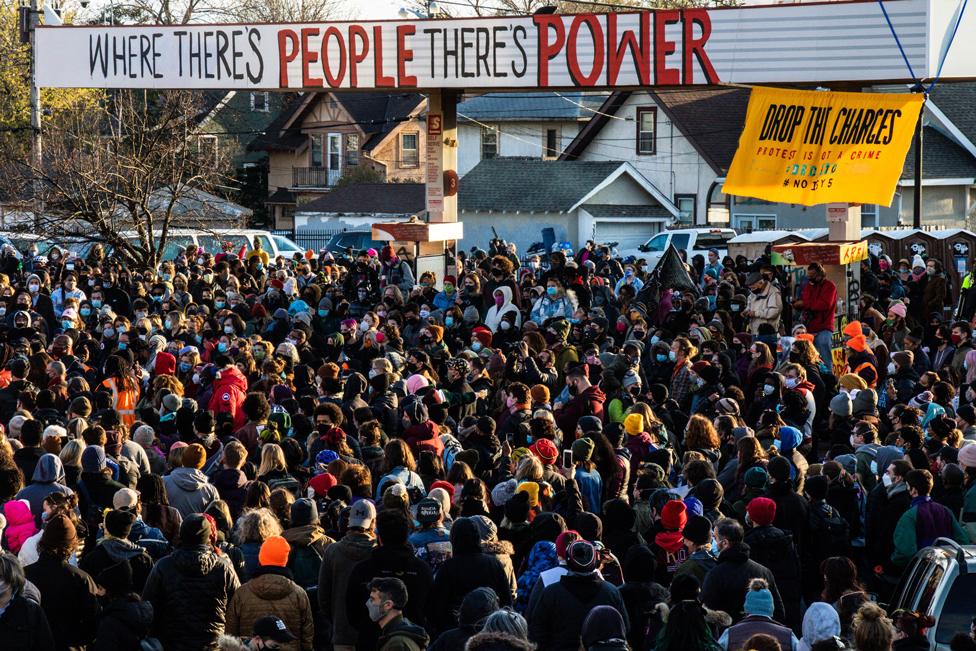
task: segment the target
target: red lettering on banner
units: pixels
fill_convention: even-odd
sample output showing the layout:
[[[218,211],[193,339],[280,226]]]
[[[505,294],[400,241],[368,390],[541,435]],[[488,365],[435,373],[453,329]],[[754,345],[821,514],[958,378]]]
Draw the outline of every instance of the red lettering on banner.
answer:
[[[322,66],[325,77],[330,87],[336,88],[341,85],[345,75],[346,67],[346,46],[341,32],[335,27],[328,27],[323,36],[321,56]],[[328,55],[328,48],[330,37],[335,39],[339,48],[339,70],[337,75],[332,75],[332,61]]]
[[[399,87],[417,87],[417,80],[416,76],[406,75],[406,62],[413,60],[413,51],[405,47],[405,37],[415,34],[416,29],[414,25],[397,25],[397,48],[398,70],[398,83]]]
[[[638,74],[638,84],[643,85],[651,85],[650,70],[651,46],[650,23],[650,12],[643,12],[639,14],[640,26],[640,43],[638,47],[638,38],[633,30],[623,30],[618,43],[617,32],[618,13],[606,13],[607,26],[608,74],[608,85],[616,85],[623,60],[628,50],[634,62],[635,68]]]
[[[694,74],[692,68],[692,56],[696,57],[708,83],[715,84],[719,82],[719,78],[705,51],[705,45],[710,36],[711,30],[710,18],[707,11],[702,9],[691,9],[682,11],[683,23],[683,84],[694,84]],[[698,39],[694,37],[694,27],[697,23],[701,28],[701,35]]]
[[[369,51],[369,44],[368,35],[365,29],[359,25],[350,25],[348,35],[350,63],[350,87],[354,88],[358,88],[358,82],[357,65],[364,61]],[[357,37],[363,47],[361,51],[357,49],[356,45]]]
[[[383,56],[382,33],[382,27],[378,25],[373,27],[374,55],[374,85],[376,88],[391,87],[395,87],[395,81],[392,76],[387,76],[383,75]]]
[[[279,88],[288,88],[289,84],[287,64],[295,60],[298,55],[298,36],[294,30],[286,29],[278,31],[279,69]]]
[[[557,15],[545,14],[532,16],[538,32],[538,86],[544,88],[548,86],[549,61],[557,55],[565,44],[565,28],[561,17]],[[550,26],[555,30],[555,42],[549,43],[548,37]]]
[[[312,77],[310,73],[310,66],[318,61],[319,55],[315,49],[309,47],[309,38],[316,36],[321,32],[318,28],[305,28],[301,29],[302,73],[303,87],[323,87],[323,79]]]
[[[601,76],[604,62],[604,42],[602,28],[597,17],[592,14],[582,14],[576,16],[571,24],[566,53],[567,62],[571,77],[575,85],[589,87],[594,86],[597,80]],[[579,32],[584,24],[589,29],[593,45],[593,56],[591,72],[588,76],[584,76],[580,68],[577,47]]]
[[[677,24],[681,19],[681,12],[674,10],[654,11],[655,31],[655,77],[654,84],[659,85],[680,85],[680,70],[666,67],[666,56],[676,51],[676,43],[666,39],[666,27],[671,24]]]

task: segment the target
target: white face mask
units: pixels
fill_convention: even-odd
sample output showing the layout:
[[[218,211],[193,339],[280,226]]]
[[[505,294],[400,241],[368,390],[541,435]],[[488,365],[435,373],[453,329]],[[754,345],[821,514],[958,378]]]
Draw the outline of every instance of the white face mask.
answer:
[[[233,326],[224,326],[223,330],[225,334],[233,334],[234,330]]]
[[[367,321],[362,321],[360,324],[360,330],[364,332],[365,332],[370,329],[370,325]]]
[[[891,486],[893,482],[893,481],[890,475],[886,474],[882,477],[882,482],[885,487],[887,488]]]
[[[502,330],[508,330],[511,328],[511,324],[507,321],[502,321],[499,326]]]
[[[794,389],[799,383],[799,378],[786,378],[785,384],[788,389]]]
[[[888,374],[891,375],[895,374],[897,370],[894,362],[890,362],[887,367]]]
[[[764,394],[768,396],[771,395],[775,392],[775,387],[772,385],[767,384],[763,386],[763,390]]]

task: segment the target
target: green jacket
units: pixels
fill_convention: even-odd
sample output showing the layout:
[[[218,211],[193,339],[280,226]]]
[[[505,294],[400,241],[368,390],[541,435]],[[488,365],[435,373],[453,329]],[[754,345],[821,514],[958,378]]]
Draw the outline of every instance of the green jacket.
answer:
[[[425,651],[429,642],[429,638],[423,628],[415,625],[401,615],[399,615],[384,626],[380,634],[378,645],[379,651]]]
[[[894,564],[899,567],[905,567],[918,550],[916,527],[916,520],[918,507],[913,505],[899,519],[894,532],[894,548],[891,559]],[[958,543],[964,545],[970,543],[970,537],[960,525],[955,516],[943,506],[952,521],[952,533],[951,538]],[[967,500],[971,499],[967,493]]]

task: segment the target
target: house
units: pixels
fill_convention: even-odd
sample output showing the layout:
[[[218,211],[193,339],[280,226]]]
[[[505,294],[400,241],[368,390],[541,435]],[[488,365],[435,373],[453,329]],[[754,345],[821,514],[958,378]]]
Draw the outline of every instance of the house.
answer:
[[[422,183],[358,183],[341,186],[301,206],[294,215],[294,226],[296,230],[324,231],[336,231],[349,230],[356,231],[369,230],[373,222],[406,220],[413,215],[423,212],[426,208],[426,188]]]
[[[267,203],[272,222],[276,228],[293,228],[295,211],[304,204],[314,201],[336,187],[343,176],[375,181],[421,181],[425,141],[424,114],[427,101],[417,93],[382,94],[359,92],[318,92],[295,94],[262,135],[249,145],[252,151],[266,152],[268,156]]]
[[[524,92],[488,93],[464,99],[457,107],[458,133],[458,174],[463,177],[482,160],[498,157],[520,157],[550,160],[557,158],[595,114],[605,99],[607,94],[575,92]]]
[[[622,246],[636,246],[675,221],[680,213],[674,203],[627,161],[596,161],[540,160],[532,158],[494,158],[483,160],[461,179],[459,190],[459,220],[464,222],[464,239],[461,245],[484,247],[495,235],[516,244],[520,252],[525,252],[532,243],[544,241],[543,229],[551,229],[555,241],[569,241],[576,245],[588,239],[604,242],[617,241]]]
[[[775,203],[747,197],[727,196],[720,191],[738,144],[748,103],[749,89],[721,87],[622,92],[612,93],[561,156],[561,160],[627,160],[652,183],[666,193],[679,208],[683,225],[728,225],[741,231],[806,228],[826,223],[825,207]],[[976,100],[976,84],[958,83],[939,85],[931,95],[924,114],[923,179],[923,218],[926,225],[941,228],[976,226],[976,119],[971,108]],[[862,225],[870,228],[891,227],[912,223],[914,156],[910,150],[891,206],[862,205]]]

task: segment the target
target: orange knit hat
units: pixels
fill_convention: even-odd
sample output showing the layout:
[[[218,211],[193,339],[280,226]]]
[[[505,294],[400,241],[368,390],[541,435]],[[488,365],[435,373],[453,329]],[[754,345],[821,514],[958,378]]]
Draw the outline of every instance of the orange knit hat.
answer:
[[[279,536],[271,536],[265,540],[260,549],[259,554],[259,564],[263,566],[270,566],[283,567],[287,566],[290,550],[290,546],[284,538]]]

